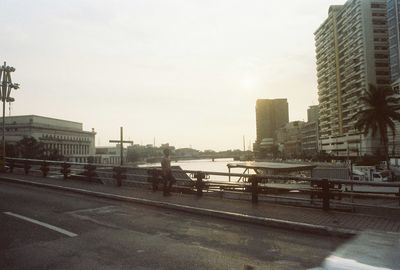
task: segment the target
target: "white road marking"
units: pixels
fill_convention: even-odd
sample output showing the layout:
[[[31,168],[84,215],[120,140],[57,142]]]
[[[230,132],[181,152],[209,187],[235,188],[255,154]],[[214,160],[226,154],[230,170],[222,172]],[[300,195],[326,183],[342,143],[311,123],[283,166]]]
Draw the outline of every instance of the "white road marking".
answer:
[[[61,233],[70,237],[74,237],[78,235],[58,227],[45,223],[17,214],[10,212],[3,212],[4,214],[18,218],[35,224],[42,226],[55,231]]]

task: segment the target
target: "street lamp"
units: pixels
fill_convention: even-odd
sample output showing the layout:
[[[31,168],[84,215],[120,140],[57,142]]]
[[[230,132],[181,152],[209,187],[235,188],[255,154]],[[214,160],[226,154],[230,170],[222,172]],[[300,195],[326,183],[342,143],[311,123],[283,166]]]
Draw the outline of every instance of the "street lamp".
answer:
[[[3,171],[5,170],[5,159],[6,155],[5,148],[5,106],[6,102],[13,102],[14,98],[10,97],[11,91],[12,89],[16,89],[15,90],[19,88],[19,84],[15,83],[12,83],[11,76],[11,72],[15,72],[15,68],[6,65],[6,62],[4,62],[4,65],[0,67],[0,84],[1,92],[0,90],[1,97],[0,95],[1,100],[3,103],[3,107],[2,130],[2,155],[0,161],[0,170]]]

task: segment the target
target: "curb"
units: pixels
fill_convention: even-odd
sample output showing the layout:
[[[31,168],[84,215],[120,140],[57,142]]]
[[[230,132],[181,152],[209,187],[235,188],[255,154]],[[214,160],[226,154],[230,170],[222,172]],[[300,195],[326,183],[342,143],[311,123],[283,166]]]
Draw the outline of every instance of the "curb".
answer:
[[[160,207],[195,214],[226,219],[230,220],[279,228],[304,232],[321,234],[331,236],[347,238],[353,236],[358,233],[358,231],[336,228],[328,226],[316,225],[305,223],[255,216],[231,212],[195,207],[172,203],[139,198],[132,197],[88,190],[84,189],[68,187],[25,180],[1,176],[0,180],[15,183],[33,186],[65,191],[102,198],[135,203],[151,206]]]

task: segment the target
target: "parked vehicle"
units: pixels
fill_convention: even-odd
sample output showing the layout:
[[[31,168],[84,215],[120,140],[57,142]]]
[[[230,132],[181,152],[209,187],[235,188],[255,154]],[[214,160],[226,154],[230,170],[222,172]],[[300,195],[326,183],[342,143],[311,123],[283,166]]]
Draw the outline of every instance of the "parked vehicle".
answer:
[[[372,173],[372,177],[371,181],[376,181],[380,182],[384,181],[388,181],[388,179],[389,175],[387,171],[382,171],[384,172],[374,172]]]
[[[353,169],[352,172],[352,179],[358,181],[366,181],[366,177],[365,173],[359,170]]]
[[[390,171],[377,171],[375,167],[376,166],[353,166],[353,173],[352,178],[353,180],[366,181],[372,181],[377,182],[388,181],[388,180],[390,176]]]
[[[350,171],[348,168],[344,167],[317,167],[313,169],[312,170],[311,177],[314,178],[329,179],[350,180]]]

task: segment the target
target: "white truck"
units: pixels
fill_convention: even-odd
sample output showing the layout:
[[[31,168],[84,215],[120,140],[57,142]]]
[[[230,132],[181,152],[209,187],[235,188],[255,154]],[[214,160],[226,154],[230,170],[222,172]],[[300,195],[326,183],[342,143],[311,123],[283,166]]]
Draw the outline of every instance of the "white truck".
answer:
[[[350,180],[350,170],[346,167],[327,167],[323,166],[325,167],[317,167],[313,169],[312,168],[311,177],[314,178],[329,179]]]
[[[377,171],[374,166],[354,166],[352,171],[350,171],[350,168],[344,167],[317,167],[312,170],[312,178],[334,179],[341,180],[354,180],[354,182],[359,181],[375,181],[377,182],[388,181],[389,171]],[[341,189],[345,192],[349,191],[356,192],[364,192],[391,193],[398,193],[398,188],[390,187],[374,187],[362,185],[353,185],[351,188],[351,185],[338,185],[337,188]]]
[[[358,181],[370,181],[379,182],[388,181],[389,171],[377,171],[375,166],[353,166],[352,171],[346,167],[317,167],[312,170],[312,177],[315,178],[338,179],[345,180],[350,180],[350,179]]]
[[[370,181],[379,182],[388,181],[388,179],[389,173],[385,171],[377,171],[375,167],[376,166],[353,166],[353,171],[352,178],[353,180],[366,181]]]

